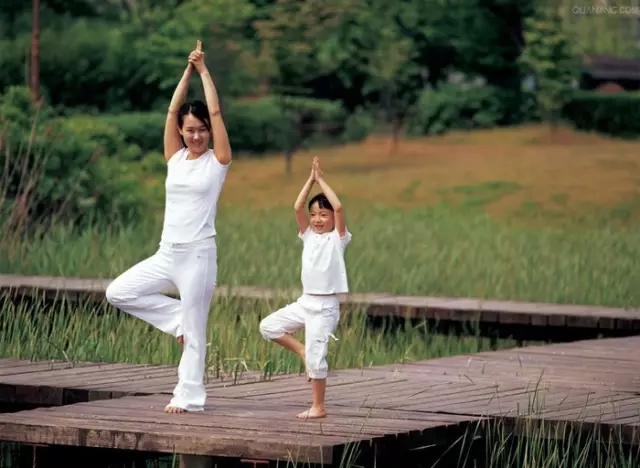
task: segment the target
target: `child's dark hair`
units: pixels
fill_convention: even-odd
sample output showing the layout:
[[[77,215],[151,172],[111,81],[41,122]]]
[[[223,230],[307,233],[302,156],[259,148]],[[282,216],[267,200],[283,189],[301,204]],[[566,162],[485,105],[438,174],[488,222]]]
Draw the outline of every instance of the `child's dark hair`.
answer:
[[[331,204],[327,198],[324,194],[325,193],[318,193],[312,198],[311,199],[308,204],[308,208],[310,211],[313,204],[317,202],[318,204],[319,209],[327,209],[331,211],[335,211],[334,210]]]
[[[200,100],[195,100],[183,103],[179,109],[178,114],[178,124],[181,129],[183,125],[185,116],[190,114],[203,122],[209,132],[211,132],[211,125],[209,112],[206,103]],[[183,145],[186,146],[183,138],[182,140]]]

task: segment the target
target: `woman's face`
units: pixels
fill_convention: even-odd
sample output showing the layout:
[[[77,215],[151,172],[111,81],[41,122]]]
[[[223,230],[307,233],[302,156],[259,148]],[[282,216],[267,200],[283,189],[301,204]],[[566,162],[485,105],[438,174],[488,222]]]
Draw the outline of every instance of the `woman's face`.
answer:
[[[204,122],[200,120],[192,114],[188,114],[184,116],[182,128],[179,129],[188,149],[191,153],[199,155],[207,151],[211,135]]]

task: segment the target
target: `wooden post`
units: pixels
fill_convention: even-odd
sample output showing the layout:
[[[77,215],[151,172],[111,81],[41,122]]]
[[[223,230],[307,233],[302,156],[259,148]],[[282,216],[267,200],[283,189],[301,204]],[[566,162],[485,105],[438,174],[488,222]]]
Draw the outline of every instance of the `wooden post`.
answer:
[[[212,458],[207,456],[197,455],[190,455],[184,454],[180,456],[180,461],[179,468],[212,468]]]

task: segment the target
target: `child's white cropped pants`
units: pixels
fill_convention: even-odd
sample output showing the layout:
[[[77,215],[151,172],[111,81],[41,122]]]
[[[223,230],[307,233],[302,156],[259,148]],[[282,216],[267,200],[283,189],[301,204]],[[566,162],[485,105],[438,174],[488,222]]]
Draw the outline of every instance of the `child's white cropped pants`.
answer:
[[[152,256],[138,263],[115,279],[106,289],[106,297],[109,303],[122,310],[149,323],[160,330],[173,336],[184,336],[184,347],[178,369],[178,383],[174,390],[172,399],[169,405],[191,411],[202,411],[206,398],[204,383],[206,344],[206,335],[208,315],[217,280],[217,252],[215,236],[204,240],[186,244],[161,243],[157,252]],[[179,290],[180,300],[161,294],[173,285]]]
[[[300,298],[264,318],[260,324],[260,331],[263,338],[270,340],[279,338],[286,333],[291,334],[304,327],[305,331],[305,353],[308,376],[314,379],[323,379],[327,377],[328,367],[326,359],[330,337],[335,339],[333,334],[339,322],[340,310],[340,303],[337,295],[315,295],[303,294]]]

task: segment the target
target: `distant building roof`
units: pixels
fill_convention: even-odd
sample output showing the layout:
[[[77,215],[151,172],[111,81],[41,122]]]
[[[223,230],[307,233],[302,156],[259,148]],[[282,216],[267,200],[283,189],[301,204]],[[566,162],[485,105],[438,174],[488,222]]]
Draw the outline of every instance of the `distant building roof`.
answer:
[[[594,79],[601,80],[640,80],[640,59],[627,58],[593,54],[587,54],[582,61],[585,69],[585,73],[589,75]]]

